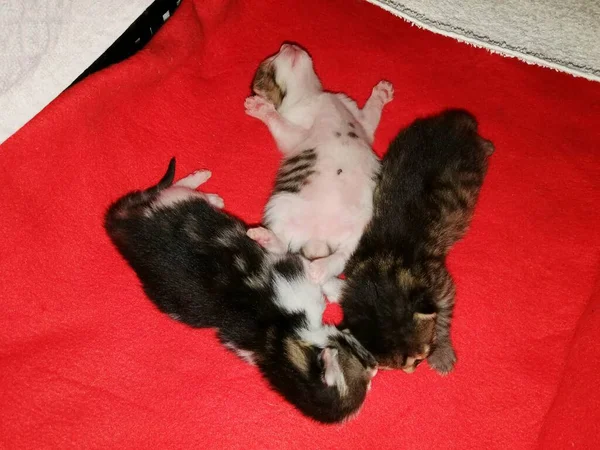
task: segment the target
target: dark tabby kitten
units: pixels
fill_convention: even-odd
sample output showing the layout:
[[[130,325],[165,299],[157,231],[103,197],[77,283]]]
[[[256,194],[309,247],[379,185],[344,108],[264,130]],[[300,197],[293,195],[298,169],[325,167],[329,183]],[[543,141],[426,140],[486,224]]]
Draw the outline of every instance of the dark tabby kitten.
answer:
[[[205,194],[194,190],[209,178],[210,171],[198,171],[172,184],[176,164],[173,159],[165,176],[155,187],[125,195],[110,207],[105,217],[105,227],[113,243],[137,274],[147,295],[159,309],[173,318],[194,327],[215,327],[222,343],[241,357],[257,366],[273,388],[305,414],[321,422],[337,422],[347,419],[358,411],[364,400],[376,370],[376,361],[351,335],[321,322],[325,305],[320,287],[308,279],[305,265],[300,256],[287,253],[276,255],[269,253],[246,235],[246,227],[242,222],[219,210],[223,205],[222,199],[214,194]]]
[[[495,151],[492,143],[478,135],[476,118],[464,110],[446,110],[440,114],[417,120],[395,138],[383,160],[381,173],[374,195],[374,215],[345,269],[347,281],[342,287],[341,298],[344,315],[343,324],[376,358],[382,367],[399,368],[411,373],[423,359],[427,359],[430,366],[443,375],[453,370],[456,358],[450,338],[450,328],[455,292],[453,281],[446,268],[445,259],[452,245],[464,235],[469,225],[488,164],[488,157]]]

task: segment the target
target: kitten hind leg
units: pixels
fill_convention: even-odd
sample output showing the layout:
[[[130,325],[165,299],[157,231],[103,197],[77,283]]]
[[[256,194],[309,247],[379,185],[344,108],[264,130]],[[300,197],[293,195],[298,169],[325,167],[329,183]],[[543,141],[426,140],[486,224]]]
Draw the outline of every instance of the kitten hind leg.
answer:
[[[346,252],[339,250],[326,257],[317,259],[310,262],[309,267],[309,276],[312,282],[322,285],[331,278],[339,275],[343,272],[344,266],[349,256]]]
[[[271,253],[280,254],[285,253],[287,250],[285,244],[271,231],[263,227],[249,228],[246,233],[248,237],[255,241],[264,248]]]
[[[200,185],[204,183],[211,177],[212,173],[208,170],[197,170],[191,174],[181,179],[174,183],[174,186],[179,186],[186,187],[190,189],[197,189]]]
[[[301,251],[304,257],[310,260],[321,258],[328,256],[331,252],[330,248],[325,241],[312,239],[308,241],[302,248]]]
[[[334,277],[325,282],[322,286],[322,290],[324,294],[330,302],[335,303],[340,303],[342,291],[345,284],[345,280],[339,279]]]

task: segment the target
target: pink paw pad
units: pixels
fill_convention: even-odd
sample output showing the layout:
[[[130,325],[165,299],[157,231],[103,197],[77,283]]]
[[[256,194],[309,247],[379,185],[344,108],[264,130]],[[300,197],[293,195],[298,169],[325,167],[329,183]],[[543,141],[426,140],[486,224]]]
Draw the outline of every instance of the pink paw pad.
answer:
[[[261,119],[265,119],[269,114],[275,112],[275,108],[273,104],[269,103],[268,101],[261,97],[256,95],[247,98],[244,103],[245,109],[246,114],[253,117]]]
[[[373,89],[373,95],[378,97],[384,104],[389,103],[393,98],[394,94],[394,90],[393,86],[390,82],[384,81],[380,81]]]

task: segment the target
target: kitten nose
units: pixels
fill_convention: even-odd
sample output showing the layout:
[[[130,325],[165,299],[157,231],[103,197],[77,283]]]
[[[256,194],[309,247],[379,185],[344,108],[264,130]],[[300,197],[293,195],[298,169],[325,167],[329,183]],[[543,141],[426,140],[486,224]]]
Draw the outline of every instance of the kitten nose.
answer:
[[[280,51],[282,51],[287,50],[295,53],[299,51],[300,49],[299,47],[293,44],[285,43],[281,45]]]
[[[369,368],[367,371],[368,375],[370,379],[374,378],[378,371],[378,368],[374,367],[376,368]]]

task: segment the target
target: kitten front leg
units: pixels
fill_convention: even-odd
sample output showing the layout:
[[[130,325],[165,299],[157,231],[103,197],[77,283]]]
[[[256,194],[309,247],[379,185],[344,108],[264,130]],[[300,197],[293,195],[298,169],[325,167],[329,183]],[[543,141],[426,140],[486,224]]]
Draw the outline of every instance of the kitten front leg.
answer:
[[[380,81],[373,89],[371,94],[360,113],[359,120],[371,142],[373,141],[375,132],[380,121],[382,112],[384,105],[392,101],[394,92],[392,84],[386,81]]]
[[[436,346],[432,353],[428,356],[427,360],[430,367],[436,371],[441,375],[447,375],[452,371],[457,360],[456,355],[448,335],[441,339],[438,338]]]
[[[182,178],[173,184],[161,197],[161,201],[163,204],[170,199],[173,201],[184,196],[192,195],[201,197],[214,207],[221,209],[224,207],[224,200],[218,194],[198,192],[196,189],[210,178],[212,174],[210,170],[200,169]],[[194,191],[190,193],[185,191],[187,189]],[[181,191],[182,187],[185,190]]]
[[[174,183],[173,186],[178,187],[182,187],[193,190],[195,195],[199,195],[216,208],[221,209],[225,208],[225,202],[221,196],[217,194],[207,194],[203,192],[199,192],[195,191],[199,186],[205,183],[212,176],[212,172],[210,170],[202,169],[194,172],[185,177],[182,178]]]
[[[444,294],[436,302],[437,309],[436,326],[436,343],[434,349],[427,359],[429,366],[442,375],[446,375],[453,370],[457,358],[450,339],[450,329],[452,316],[453,312],[455,291],[453,282],[448,277],[444,287]]]
[[[257,227],[248,229],[246,235],[255,241],[269,252],[276,254],[284,254],[287,250],[285,244],[271,231],[263,227]]]
[[[265,124],[274,138],[279,149],[284,155],[290,154],[307,136],[307,131],[303,128],[293,124],[281,116],[272,103],[257,95],[246,98],[245,107],[246,112],[249,116],[257,118]]]
[[[194,190],[204,183],[210,178],[212,174],[210,170],[200,169],[202,170],[197,170],[190,174],[180,179],[174,183],[174,186],[180,186],[188,188]]]

